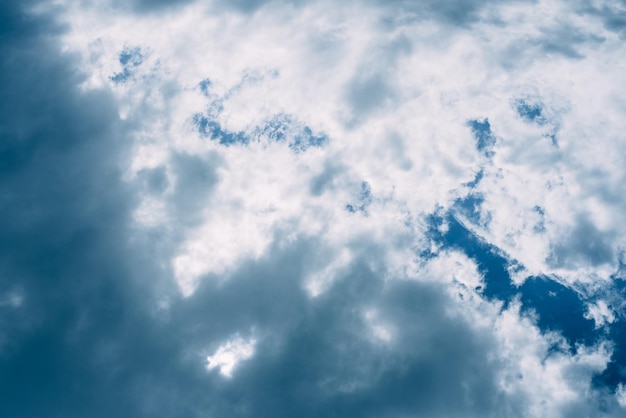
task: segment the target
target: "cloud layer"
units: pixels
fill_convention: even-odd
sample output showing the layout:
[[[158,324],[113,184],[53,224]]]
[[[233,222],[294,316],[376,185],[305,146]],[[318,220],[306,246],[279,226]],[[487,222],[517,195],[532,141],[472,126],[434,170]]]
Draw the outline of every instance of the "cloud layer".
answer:
[[[509,1],[349,1],[340,5],[325,1],[110,1],[90,2],[0,2],[1,93],[0,198],[0,390],[9,395],[0,407],[1,416],[370,417],[575,417],[624,415],[626,347],[623,328],[626,201],[623,196],[625,149],[624,2]]]

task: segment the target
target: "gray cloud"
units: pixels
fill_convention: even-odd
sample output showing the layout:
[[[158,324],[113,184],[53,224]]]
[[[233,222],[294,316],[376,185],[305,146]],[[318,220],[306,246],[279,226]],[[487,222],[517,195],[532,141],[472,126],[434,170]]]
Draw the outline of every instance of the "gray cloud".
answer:
[[[566,237],[565,241],[554,246],[550,261],[557,266],[574,267],[586,264],[597,266],[608,263],[615,264],[616,260],[616,256],[612,242],[614,239],[614,233],[604,233],[597,228],[594,224],[582,216],[575,226]]]
[[[285,252],[270,250],[271,257],[244,267],[225,285],[214,285],[207,279],[190,299],[172,312],[175,323],[183,328],[187,347],[193,352],[238,332],[244,335],[254,329],[260,339],[255,357],[239,366],[233,379],[219,383],[210,379],[220,379],[215,372],[206,379],[206,401],[219,416],[351,416],[358,417],[381,416],[499,416],[510,407],[498,391],[495,371],[499,365],[490,360],[494,343],[488,335],[477,334],[463,318],[450,316],[445,310],[450,302],[439,286],[414,282],[391,282],[386,284],[362,263],[358,261],[346,276],[341,278],[329,292],[312,301],[305,294],[300,279],[304,262],[316,243],[301,241]],[[366,309],[375,309],[383,322],[396,331],[389,346],[376,340],[362,314]]]
[[[392,0],[388,1],[380,0],[364,0],[367,2],[391,8],[394,12],[404,14],[406,17],[411,16],[416,19],[420,20],[427,19],[434,19],[446,24],[462,27],[468,26],[480,20],[480,13],[486,9],[492,8],[502,3],[490,0],[411,0],[407,1],[403,0]],[[532,4],[533,0],[521,0]]]
[[[215,169],[219,164],[219,159],[215,156],[209,156],[206,161],[201,157],[184,154],[174,154],[171,158],[172,171],[176,177],[174,192],[170,199],[171,205],[173,205],[176,218],[183,224],[194,223],[194,218],[202,208],[208,196],[217,182],[218,178]]]
[[[402,19],[409,17],[416,19],[435,19],[441,22],[457,26],[465,26],[477,21],[482,10],[499,4],[492,0],[393,0],[386,1],[375,0],[352,0],[356,4],[360,3],[379,6],[395,14],[394,20],[402,15]],[[254,13],[266,5],[285,6],[300,6],[315,2],[315,0],[215,0],[212,5],[218,10],[228,10],[247,14]],[[192,3],[195,0],[134,0],[127,2],[116,0],[111,0],[116,7],[129,8],[135,12],[146,13],[165,11]],[[533,0],[523,0],[531,2]]]
[[[580,14],[593,16],[600,18],[604,24],[604,27],[608,30],[618,34],[622,40],[626,35],[626,1],[622,0],[611,1],[611,0],[598,2],[580,1],[578,5],[579,12]]]
[[[46,416],[87,416],[96,411],[104,416],[109,415],[120,392],[111,376],[112,370],[97,365],[108,347],[131,345],[121,338],[138,320],[129,298],[137,289],[128,278],[127,214],[133,200],[120,182],[119,165],[125,154],[124,130],[111,96],[105,92],[80,93],[76,86],[81,80],[74,68],[72,59],[58,54],[58,45],[50,37],[60,30],[53,16],[33,17],[22,12],[15,2],[1,2],[1,28],[10,28],[0,40],[3,62],[0,72],[1,97],[0,128],[2,134],[0,180],[2,204],[0,208],[0,289],[17,289],[23,302],[11,311],[12,321],[1,328],[5,343],[0,352],[1,389],[4,394],[0,414],[7,417]]]
[[[385,78],[378,75],[357,79],[347,88],[347,100],[354,113],[360,116],[364,116],[377,109],[384,108],[387,101],[391,100],[394,95],[392,88],[388,84]]]
[[[111,0],[112,4],[117,7],[130,10],[137,13],[145,13],[166,12],[178,7],[184,6],[194,2],[194,0],[133,0],[129,1]]]

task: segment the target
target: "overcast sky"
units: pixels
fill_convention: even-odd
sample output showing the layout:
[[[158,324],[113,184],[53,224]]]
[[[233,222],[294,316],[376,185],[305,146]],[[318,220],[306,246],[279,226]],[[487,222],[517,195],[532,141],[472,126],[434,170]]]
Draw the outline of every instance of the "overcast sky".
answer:
[[[626,0],[0,0],[0,417],[100,417],[319,418],[626,417]]]

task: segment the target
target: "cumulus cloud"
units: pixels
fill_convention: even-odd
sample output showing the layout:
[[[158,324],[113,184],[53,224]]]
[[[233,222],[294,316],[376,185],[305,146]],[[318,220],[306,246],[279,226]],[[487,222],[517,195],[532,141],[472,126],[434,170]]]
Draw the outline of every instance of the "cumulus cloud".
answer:
[[[2,3],[0,151],[0,246],[0,390],[11,395],[0,407],[3,416],[168,416],[534,417],[619,416],[624,413],[626,348],[624,337],[624,127],[623,2],[506,1],[265,1],[113,1]]]

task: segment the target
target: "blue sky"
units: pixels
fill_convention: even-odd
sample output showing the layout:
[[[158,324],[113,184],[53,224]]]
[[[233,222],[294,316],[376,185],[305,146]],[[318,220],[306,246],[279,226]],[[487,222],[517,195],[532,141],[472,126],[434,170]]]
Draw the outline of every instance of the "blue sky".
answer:
[[[626,149],[626,3],[621,0],[579,0],[491,1],[263,0],[1,1],[0,13],[0,416],[5,417],[597,417],[626,417],[626,200],[624,196]]]

